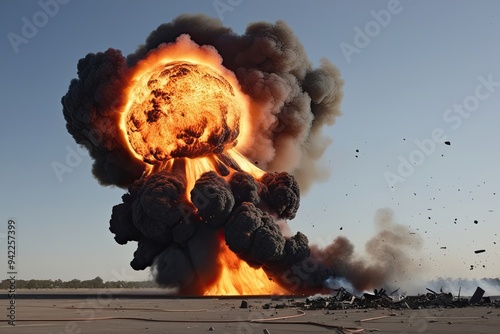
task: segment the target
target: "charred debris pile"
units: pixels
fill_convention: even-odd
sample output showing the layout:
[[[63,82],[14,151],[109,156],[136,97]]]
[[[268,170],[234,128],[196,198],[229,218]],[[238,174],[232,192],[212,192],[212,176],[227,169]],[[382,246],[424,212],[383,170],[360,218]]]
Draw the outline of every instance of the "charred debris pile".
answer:
[[[500,308],[500,297],[494,297],[484,296],[485,291],[482,288],[478,287],[472,297],[464,297],[460,296],[460,292],[456,296],[449,292],[435,292],[427,287],[427,293],[414,296],[408,296],[404,294],[399,294],[399,289],[389,293],[383,288],[379,290],[375,289],[373,293],[364,293],[360,296],[355,295],[344,288],[334,289],[330,295],[316,295],[308,297],[303,301],[298,301],[294,299],[278,298],[273,298],[271,303],[267,303],[262,306],[265,309],[299,308],[305,310],[329,310],[383,308],[392,309],[412,309],[435,308],[458,308],[478,306],[487,306]]]

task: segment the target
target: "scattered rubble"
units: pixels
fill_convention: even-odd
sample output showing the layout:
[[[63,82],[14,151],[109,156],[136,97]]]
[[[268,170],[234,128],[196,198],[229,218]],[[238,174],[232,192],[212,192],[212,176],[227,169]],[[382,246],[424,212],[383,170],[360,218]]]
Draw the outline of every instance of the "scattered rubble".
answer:
[[[471,298],[470,301],[472,304],[475,304],[481,301],[481,299],[483,296],[485,292],[482,288],[478,287],[477,288],[475,292]]]
[[[494,300],[489,297],[483,297],[485,291],[479,287],[471,298],[460,297],[460,293],[456,296],[449,292],[437,292],[427,288],[428,293],[415,296],[408,296],[404,294],[398,294],[399,288],[387,295],[387,291],[383,288],[379,290],[375,289],[373,294],[365,293],[360,297],[356,296],[343,288],[332,290],[332,294],[328,295],[316,295],[308,297],[303,301],[297,301],[294,299],[289,299],[284,302],[281,298],[278,303],[267,303],[262,306],[263,309],[299,308],[303,310],[332,310],[380,308],[393,309],[412,309],[435,308],[460,308],[474,306],[487,306],[500,308],[500,299]]]

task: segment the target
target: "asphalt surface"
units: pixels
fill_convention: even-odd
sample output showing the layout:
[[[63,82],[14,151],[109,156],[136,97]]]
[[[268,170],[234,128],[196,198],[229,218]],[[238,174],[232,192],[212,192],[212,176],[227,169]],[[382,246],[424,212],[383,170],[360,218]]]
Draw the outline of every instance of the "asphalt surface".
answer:
[[[3,319],[0,323],[0,333],[45,333],[49,334],[106,333],[233,333],[268,333],[272,334],[285,333],[351,333],[356,331],[366,333],[374,332],[383,333],[497,333],[500,322],[500,309],[492,307],[475,307],[450,309],[442,308],[415,310],[364,309],[303,311],[291,308],[266,310],[261,307],[265,304],[273,302],[270,296],[258,297],[190,298],[166,296],[154,291],[111,292],[107,291],[86,291],[75,293],[57,293],[43,292],[27,294],[17,293],[15,314],[16,320],[14,327]],[[0,302],[6,315],[2,318],[8,320],[10,300],[3,294]],[[242,299],[248,301],[249,308],[240,308]],[[292,297],[281,297],[285,302]],[[298,302],[302,297],[294,297]]]

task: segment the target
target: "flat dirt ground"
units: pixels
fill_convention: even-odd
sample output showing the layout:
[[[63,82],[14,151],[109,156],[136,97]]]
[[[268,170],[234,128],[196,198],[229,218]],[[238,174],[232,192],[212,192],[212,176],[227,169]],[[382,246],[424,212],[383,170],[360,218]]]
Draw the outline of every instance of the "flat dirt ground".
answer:
[[[450,309],[440,308],[413,310],[368,309],[303,311],[291,308],[266,310],[261,307],[267,303],[275,304],[288,301],[291,297],[285,297],[280,301],[271,301],[271,297],[195,298],[164,297],[158,293],[126,292],[117,293],[106,291],[98,292],[92,291],[73,293],[69,290],[61,293],[29,291],[29,295],[18,292],[16,303],[16,323],[14,327],[7,323],[6,318],[9,301],[4,294],[0,300],[0,304],[5,313],[0,324],[0,333],[50,333],[54,334],[99,333],[224,333],[268,333],[272,334],[285,333],[429,333],[500,333],[500,308],[488,307],[475,307]],[[248,308],[240,308],[242,300],[248,301]],[[297,302],[305,298],[293,297]]]

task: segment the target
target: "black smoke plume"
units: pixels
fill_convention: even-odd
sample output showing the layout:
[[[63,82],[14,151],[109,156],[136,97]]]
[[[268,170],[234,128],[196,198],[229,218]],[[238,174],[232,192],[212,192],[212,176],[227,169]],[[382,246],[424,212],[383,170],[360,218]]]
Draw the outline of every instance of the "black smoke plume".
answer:
[[[323,126],[334,124],[336,117],[341,115],[340,108],[343,82],[337,68],[324,58],[319,68],[313,68],[302,46],[290,28],[282,20],[273,24],[262,22],[250,24],[244,35],[237,35],[229,28],[222,25],[220,21],[203,15],[181,15],[169,23],[160,25],[135,52],[124,58],[119,50],[111,49],[95,54],[91,53],[78,62],[78,79],[72,80],[68,93],[62,98],[63,110],[68,130],[77,143],[87,146],[94,160],[93,173],[103,185],[128,186],[142,174],[141,166],[128,163],[134,159],[116,143],[120,137],[110,124],[114,124],[119,116],[115,111],[124,104],[123,88],[127,71],[150,52],[165,43],[173,43],[181,34],[188,34],[196,44],[213,46],[222,57],[224,66],[235,73],[244,92],[255,102],[262,106],[251,114],[251,124],[254,141],[252,147],[246,147],[242,153],[261,168],[267,171],[286,171],[297,176],[298,183],[303,191],[315,180],[324,176],[324,171],[317,163],[331,140],[320,135]]]
[[[112,49],[87,56],[78,62],[78,78],[72,80],[67,93],[61,100],[68,131],[78,144],[85,145],[94,159],[93,174],[102,185],[114,185],[128,189],[121,202],[113,208],[109,228],[120,245],[134,240],[138,245],[130,266],[139,271],[152,266],[156,281],[163,286],[177,288],[180,294],[201,294],[217,279],[221,268],[217,258],[221,237],[236,256],[256,268],[263,268],[270,277],[292,293],[304,291],[322,291],[328,278],[345,277],[360,289],[383,283],[398,271],[382,260],[371,266],[354,258],[352,245],[344,238],[339,238],[331,245],[323,249],[310,245],[307,237],[300,232],[286,237],[279,225],[295,217],[300,201],[300,189],[307,189],[312,182],[326,176],[318,162],[330,141],[320,133],[324,126],[333,124],[339,115],[343,83],[337,68],[327,60],[323,60],[318,68],[313,67],[298,39],[284,22],[269,23],[261,22],[250,24],[243,35],[238,35],[215,19],[200,15],[182,15],[171,22],[160,25],[134,53],[124,57],[119,50]],[[185,158],[176,158],[172,169],[145,173],[145,164],[132,156],[123,133],[119,127],[120,111],[126,103],[124,89],[127,83],[127,74],[150,52],[167,43],[173,43],[185,33],[197,44],[213,46],[221,56],[225,67],[234,72],[243,91],[254,103],[249,115],[253,145],[240,148],[242,154],[266,172],[262,178],[256,179],[242,169],[224,152],[217,155],[218,170],[205,173],[195,182],[193,189],[186,189]],[[388,235],[384,242],[396,241],[390,249],[381,249],[383,255],[397,253],[401,244],[395,235]],[[380,251],[380,246],[374,241],[373,251]]]

